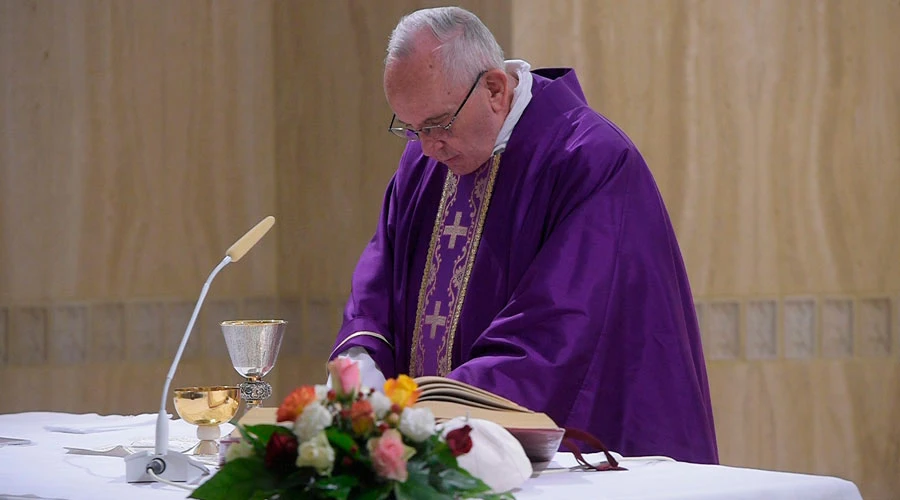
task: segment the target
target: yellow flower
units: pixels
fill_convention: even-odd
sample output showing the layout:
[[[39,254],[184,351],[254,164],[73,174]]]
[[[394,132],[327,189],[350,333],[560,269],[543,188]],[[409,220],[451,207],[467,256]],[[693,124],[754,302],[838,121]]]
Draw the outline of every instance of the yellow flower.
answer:
[[[401,375],[396,379],[388,379],[384,385],[384,392],[392,402],[401,408],[401,409],[415,404],[420,393],[417,384],[413,379],[406,375]]]

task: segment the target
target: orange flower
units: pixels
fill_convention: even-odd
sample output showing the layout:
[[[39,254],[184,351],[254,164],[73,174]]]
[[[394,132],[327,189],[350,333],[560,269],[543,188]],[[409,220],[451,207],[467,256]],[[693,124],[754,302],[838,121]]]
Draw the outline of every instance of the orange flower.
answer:
[[[352,405],[350,411],[351,426],[355,434],[362,436],[374,429],[374,412],[371,403],[367,400],[357,400]]]
[[[316,400],[316,392],[314,387],[309,385],[298,388],[286,397],[277,411],[277,422],[288,421],[295,421],[302,412],[305,407]]]
[[[401,375],[396,379],[388,379],[384,385],[384,392],[392,402],[402,409],[415,404],[420,393],[420,391],[415,381],[407,375]]]

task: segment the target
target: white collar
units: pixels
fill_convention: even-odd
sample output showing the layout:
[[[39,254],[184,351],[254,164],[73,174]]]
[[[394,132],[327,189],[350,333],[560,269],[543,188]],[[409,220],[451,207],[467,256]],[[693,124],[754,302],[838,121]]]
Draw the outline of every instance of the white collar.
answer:
[[[503,124],[496,140],[494,149],[492,155],[504,150],[513,131],[522,114],[532,98],[532,94],[531,90],[533,78],[530,72],[531,67],[529,63],[523,60],[507,60],[505,63],[505,69],[508,74],[515,71],[518,77],[518,83],[514,90],[514,94],[510,111]]]

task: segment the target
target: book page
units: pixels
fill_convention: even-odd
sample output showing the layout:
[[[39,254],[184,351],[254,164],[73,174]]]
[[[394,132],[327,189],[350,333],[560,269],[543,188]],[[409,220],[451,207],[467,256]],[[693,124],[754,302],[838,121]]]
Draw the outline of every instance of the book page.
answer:
[[[503,411],[512,411],[510,410],[502,409],[490,404],[486,404],[480,401],[470,399],[466,396],[458,396],[450,394],[439,393],[441,394],[430,394],[429,397],[420,397],[417,401],[440,401],[449,402],[461,405],[486,409],[486,410]]]
[[[509,429],[558,429],[557,425],[546,414],[533,412],[514,412],[481,408],[447,401],[420,401],[414,406],[429,408],[439,422],[458,417],[467,417],[491,421]]]
[[[532,411],[509,400],[480,388],[451,379],[442,377],[426,376],[415,379],[421,391],[419,401],[439,400],[457,400],[462,399],[483,408],[528,413]]]

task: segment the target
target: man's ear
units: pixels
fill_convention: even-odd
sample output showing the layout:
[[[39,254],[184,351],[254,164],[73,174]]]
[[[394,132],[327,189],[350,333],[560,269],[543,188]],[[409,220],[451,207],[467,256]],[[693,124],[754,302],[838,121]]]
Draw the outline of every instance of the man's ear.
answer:
[[[508,78],[505,72],[500,69],[491,69],[483,77],[490,92],[489,100],[491,104],[492,110],[496,112],[504,110],[509,107],[509,102],[508,95],[512,88],[509,84]]]

